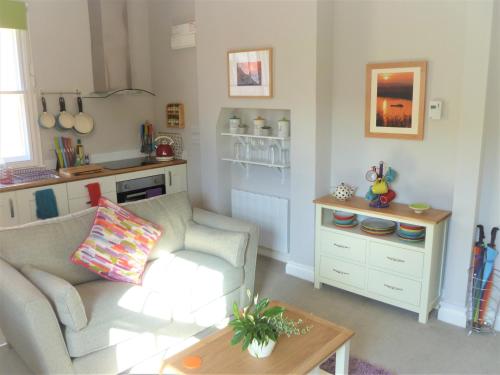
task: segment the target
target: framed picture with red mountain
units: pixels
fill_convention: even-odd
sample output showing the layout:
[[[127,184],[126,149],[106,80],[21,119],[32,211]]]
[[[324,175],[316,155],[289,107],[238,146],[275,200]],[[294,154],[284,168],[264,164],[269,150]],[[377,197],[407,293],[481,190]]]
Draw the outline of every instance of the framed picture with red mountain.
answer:
[[[427,63],[426,61],[368,64],[366,70],[366,88],[365,133],[366,137],[393,138],[416,140],[422,140],[424,135],[425,100]]]
[[[272,48],[264,48],[262,49],[228,51],[228,93],[229,97],[266,98],[272,97]]]

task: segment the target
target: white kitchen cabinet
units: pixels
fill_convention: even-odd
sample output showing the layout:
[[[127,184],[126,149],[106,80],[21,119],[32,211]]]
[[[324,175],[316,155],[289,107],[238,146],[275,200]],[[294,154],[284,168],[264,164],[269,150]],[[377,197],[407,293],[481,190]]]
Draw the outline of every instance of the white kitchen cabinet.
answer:
[[[40,190],[51,189],[54,191],[59,214],[61,216],[69,213],[68,197],[66,184],[58,184],[29,189],[19,190],[15,192],[19,215],[18,216],[18,224],[23,224],[39,220],[36,214],[36,209],[35,192]]]
[[[184,191],[187,191],[187,171],[186,164],[180,164],[182,165],[177,165],[165,168],[165,176],[166,194],[172,194]]]
[[[441,293],[442,269],[446,240],[446,230],[450,212],[432,209],[422,214],[416,214],[405,205],[396,203],[385,209],[372,209],[363,198],[354,197],[347,201],[340,201],[330,196],[316,199],[315,280],[315,287],[319,288],[323,283],[415,312],[419,314],[419,322],[426,323],[430,311],[438,305]],[[399,223],[406,223],[425,227],[425,240],[421,242],[403,242],[396,234],[381,236],[370,235],[362,231],[359,226],[352,228],[341,228],[334,225],[333,214],[335,210],[356,214],[360,222],[365,218],[378,218],[390,220]]]
[[[90,207],[88,191],[86,185],[96,182],[100,183],[101,194],[112,201],[117,202],[116,182],[163,174],[165,176],[166,194],[172,194],[184,191],[187,191],[187,168],[186,164],[181,164],[168,167],[163,167],[113,175],[109,176],[85,179],[70,182],[18,190],[14,192],[10,192],[0,193],[0,228],[23,224],[39,220],[36,214],[36,205],[34,193],[39,190],[49,189],[53,189],[56,199],[58,210],[60,216],[81,211]]]
[[[76,181],[67,183],[67,187],[69,210],[70,213],[81,211],[91,207],[88,191],[86,185],[93,183],[100,183],[101,195],[114,202],[117,200],[116,193],[116,180],[115,176],[105,176],[107,177],[94,178]]]
[[[0,227],[5,227],[14,226],[18,224],[18,215],[17,204],[15,194],[15,192],[6,192],[0,194]]]

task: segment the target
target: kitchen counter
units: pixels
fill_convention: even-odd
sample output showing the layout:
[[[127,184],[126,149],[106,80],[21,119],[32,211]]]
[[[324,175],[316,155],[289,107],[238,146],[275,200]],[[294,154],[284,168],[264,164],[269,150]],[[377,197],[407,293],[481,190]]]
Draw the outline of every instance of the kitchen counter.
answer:
[[[18,184],[4,185],[0,184],[0,193],[7,192],[52,185],[60,184],[75,181],[121,174],[152,169],[168,167],[187,163],[186,160],[179,159],[166,162],[161,162],[134,167],[130,167],[119,169],[105,169],[101,172],[97,173],[92,173],[71,177],[63,177],[41,180]]]

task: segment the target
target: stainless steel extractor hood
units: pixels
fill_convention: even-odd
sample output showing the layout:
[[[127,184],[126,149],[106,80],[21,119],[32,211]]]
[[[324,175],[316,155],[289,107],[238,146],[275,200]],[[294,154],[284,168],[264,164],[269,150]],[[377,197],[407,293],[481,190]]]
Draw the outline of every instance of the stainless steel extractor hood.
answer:
[[[134,81],[131,51],[131,28],[147,28],[148,25],[132,24],[138,20],[129,13],[129,5],[127,0],[88,0],[89,19],[90,23],[91,45],[94,91],[91,97],[107,97],[117,93],[126,94],[140,94],[144,93],[154,95],[147,83],[143,83]],[[149,43],[149,39],[141,42]],[[137,10],[137,2],[135,5]]]

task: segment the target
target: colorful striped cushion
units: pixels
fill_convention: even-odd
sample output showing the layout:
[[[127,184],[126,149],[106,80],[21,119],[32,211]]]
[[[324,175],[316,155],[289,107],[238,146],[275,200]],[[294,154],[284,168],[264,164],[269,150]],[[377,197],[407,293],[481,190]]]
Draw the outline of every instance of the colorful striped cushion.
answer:
[[[149,222],[103,197],[100,197],[94,222],[89,236],[72,255],[71,261],[87,268],[91,271],[109,280],[139,284],[150,252],[162,235],[161,227]]]

